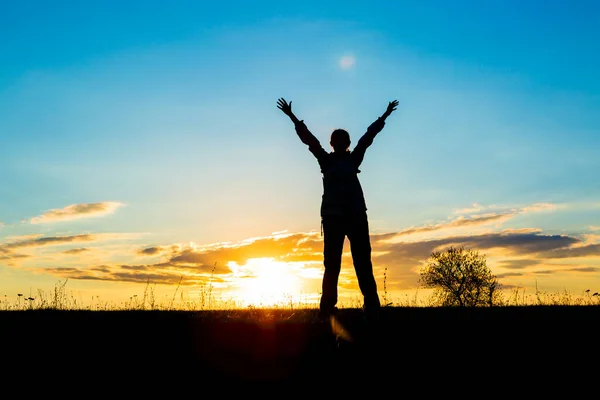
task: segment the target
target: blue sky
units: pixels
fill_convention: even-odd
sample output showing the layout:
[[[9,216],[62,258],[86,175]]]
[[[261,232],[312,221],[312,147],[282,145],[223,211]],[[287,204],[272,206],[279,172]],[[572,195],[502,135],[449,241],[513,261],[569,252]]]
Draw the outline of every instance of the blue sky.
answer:
[[[599,287],[597,233],[600,222],[600,112],[600,28],[597,23],[600,7],[596,2],[473,1],[355,2],[231,2],[227,4],[198,2],[42,2],[25,1],[0,5],[0,135],[0,222],[1,288],[8,296],[22,286],[46,286],[69,276],[79,289],[99,293],[134,291],[150,276],[167,285],[173,278],[157,266],[185,254],[184,244],[198,246],[272,236],[272,232],[309,232],[318,230],[321,183],[317,163],[296,137],[292,125],[276,107],[278,97],[293,101],[293,109],[327,148],[328,134],[336,127],[345,127],[355,141],[393,98],[400,105],[365,156],[360,179],[365,190],[373,234],[398,232],[405,244],[419,240],[431,250],[440,230],[458,243],[481,243],[481,234],[508,235],[523,231],[541,241],[558,235],[579,240],[573,245],[587,250],[559,268],[538,252],[526,253],[498,245],[484,247],[507,286],[530,287],[543,276],[552,291],[565,287],[579,293],[590,281]],[[387,265],[392,288],[413,289],[418,256]],[[510,254],[535,260],[536,268],[502,269]],[[156,259],[139,258],[139,248],[178,248],[153,254]],[[234,281],[235,270],[223,270],[223,291]],[[111,267],[112,274],[91,277],[88,268]],[[123,265],[139,265],[139,275],[117,273]],[[407,240],[407,230],[420,228],[428,234]],[[242,258],[237,261],[253,277],[252,262]],[[196,266],[198,283],[209,261]],[[496,224],[486,225],[481,218],[497,216]],[[354,287],[351,268],[347,268],[349,289]],[[80,234],[97,235],[79,243]]]

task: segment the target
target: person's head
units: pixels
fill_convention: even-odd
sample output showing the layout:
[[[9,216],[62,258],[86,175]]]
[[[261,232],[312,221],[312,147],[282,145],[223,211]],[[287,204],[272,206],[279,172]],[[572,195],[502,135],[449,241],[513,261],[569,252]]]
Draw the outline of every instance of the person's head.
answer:
[[[349,151],[350,142],[351,143],[349,134],[346,130],[342,129],[336,129],[331,133],[330,140],[330,144],[335,152],[344,152]]]

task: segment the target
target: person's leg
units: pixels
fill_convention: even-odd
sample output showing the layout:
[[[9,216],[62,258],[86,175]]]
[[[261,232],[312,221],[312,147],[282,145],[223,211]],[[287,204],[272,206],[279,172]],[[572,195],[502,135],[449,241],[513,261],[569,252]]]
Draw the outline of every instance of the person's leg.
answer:
[[[337,302],[337,289],[339,276],[341,269],[341,263],[343,248],[345,237],[344,220],[335,216],[323,217],[324,251],[323,249],[324,259],[324,273],[322,283],[322,294],[320,302],[320,308],[321,314],[327,315],[334,312]]]
[[[348,234],[353,262],[357,277],[359,287],[364,298],[364,308],[366,312],[374,311],[378,311],[380,307],[380,301],[377,291],[377,287],[373,272],[371,256],[371,248],[368,221],[366,214],[353,216],[350,226]]]

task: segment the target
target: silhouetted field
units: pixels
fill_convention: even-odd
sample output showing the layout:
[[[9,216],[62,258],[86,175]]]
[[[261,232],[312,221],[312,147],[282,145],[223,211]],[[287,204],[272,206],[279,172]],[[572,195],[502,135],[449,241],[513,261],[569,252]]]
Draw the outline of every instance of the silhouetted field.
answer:
[[[0,313],[0,324],[3,347],[1,363],[6,369],[34,379],[72,380],[78,384],[151,389],[173,385],[177,382],[198,385],[218,385],[222,388],[243,387],[251,383],[274,385],[284,384],[301,389],[308,385],[371,383],[416,386],[425,378],[456,376],[463,369],[470,379],[502,373],[512,374],[511,384],[542,371],[562,372],[563,379],[574,368],[598,359],[598,323],[600,319],[600,306],[517,306],[489,308],[397,307],[384,308],[378,325],[365,324],[361,309],[340,309],[337,319],[350,335],[351,341],[337,341],[330,324],[319,320],[315,309],[290,310],[258,309],[222,311],[61,311],[49,310],[5,311]]]

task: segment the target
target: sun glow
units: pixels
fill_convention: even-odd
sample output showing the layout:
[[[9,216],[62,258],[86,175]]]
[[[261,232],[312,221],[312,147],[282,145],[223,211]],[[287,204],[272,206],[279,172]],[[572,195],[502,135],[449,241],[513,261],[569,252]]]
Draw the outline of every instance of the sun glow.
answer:
[[[354,65],[355,65],[356,61],[355,57],[351,55],[345,55],[339,59],[339,64],[342,69],[347,70],[351,69]]]
[[[299,295],[302,289],[300,279],[293,266],[288,263],[276,261],[271,258],[254,258],[248,260],[243,266],[238,265],[232,266],[239,279],[239,284],[234,297],[245,306],[269,306],[284,305],[294,301],[295,297]]]

